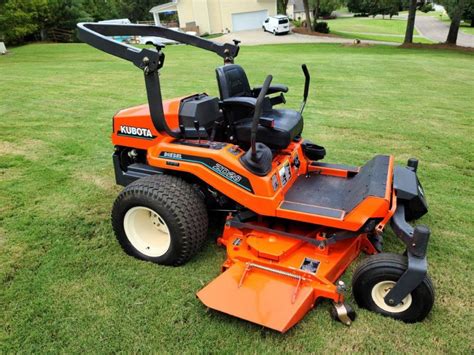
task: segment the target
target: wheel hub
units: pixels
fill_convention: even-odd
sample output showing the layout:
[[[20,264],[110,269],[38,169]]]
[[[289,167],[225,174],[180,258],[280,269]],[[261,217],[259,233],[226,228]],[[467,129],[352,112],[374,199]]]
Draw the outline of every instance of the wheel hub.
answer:
[[[385,301],[385,297],[394,286],[395,286],[396,282],[392,281],[383,281],[376,284],[372,289],[371,295],[374,302],[378,307],[385,311],[392,313],[400,313],[405,311],[411,306],[412,302],[412,298],[411,294],[407,295],[399,304],[394,306],[392,305],[388,305]]]
[[[171,244],[171,239],[170,232],[166,223],[162,217],[156,212],[147,207],[137,206],[127,211],[124,218],[124,227],[127,237],[130,242],[138,251],[147,256],[152,257],[158,257],[164,255],[168,250]]]

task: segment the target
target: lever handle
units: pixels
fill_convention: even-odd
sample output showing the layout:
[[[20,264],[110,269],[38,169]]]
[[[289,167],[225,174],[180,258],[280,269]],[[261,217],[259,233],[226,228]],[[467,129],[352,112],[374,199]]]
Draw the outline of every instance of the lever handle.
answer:
[[[251,150],[252,158],[256,158],[256,138],[258,126],[262,110],[264,100],[273,78],[272,75],[268,75],[265,80],[260,92],[257,98],[254,111],[254,115],[251,130]]]
[[[303,96],[303,100],[301,104],[300,113],[301,114],[302,114],[306,104],[307,98],[309,93],[310,79],[310,75],[308,70],[306,64],[302,64],[302,67],[303,73],[305,77],[304,91]]]
[[[310,75],[307,67],[306,64],[302,64],[302,69],[305,77],[304,92],[304,101],[306,101],[309,93],[310,77]]]

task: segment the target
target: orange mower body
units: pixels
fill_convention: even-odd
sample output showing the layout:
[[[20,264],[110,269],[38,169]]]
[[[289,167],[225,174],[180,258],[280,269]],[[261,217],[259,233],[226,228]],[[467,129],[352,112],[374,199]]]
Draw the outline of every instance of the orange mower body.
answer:
[[[396,166],[392,155],[377,155],[359,167],[322,162],[326,153],[324,148],[303,138],[303,113],[309,93],[310,75],[306,65],[302,65],[305,81],[303,99],[299,110],[281,109],[288,87],[272,83],[272,76],[268,75],[262,86],[251,87],[243,68],[233,63],[239,52],[239,42],[220,44],[158,26],[82,23],[78,25],[80,38],[94,47],[129,61],[143,71],[149,104],[120,110],[113,118],[112,142],[115,148],[113,159],[116,182],[125,187],[115,201],[112,212],[112,223],[117,240],[127,253],[142,260],[173,266],[184,265],[206,242],[210,216],[220,219],[223,223],[216,242],[227,250],[221,274],[196,293],[197,297],[206,307],[282,332],[289,330],[318,302],[324,299],[331,301],[331,317],[349,326],[355,318],[355,310],[347,303],[347,287],[340,278],[361,253],[369,255],[355,270],[352,280],[353,296],[359,307],[406,322],[419,322],[429,314],[434,301],[433,287],[427,273],[426,255],[430,231],[426,226],[413,226],[409,223],[427,213],[428,208],[423,190],[417,176],[418,161],[411,158],[406,166]],[[166,38],[214,52],[224,59],[224,65],[216,69],[219,97],[198,93],[169,100],[162,100],[158,73],[164,64],[163,44],[155,43],[155,49],[139,49],[115,41],[112,36],[145,35]],[[405,255],[382,252],[384,231],[389,224],[406,248]]]

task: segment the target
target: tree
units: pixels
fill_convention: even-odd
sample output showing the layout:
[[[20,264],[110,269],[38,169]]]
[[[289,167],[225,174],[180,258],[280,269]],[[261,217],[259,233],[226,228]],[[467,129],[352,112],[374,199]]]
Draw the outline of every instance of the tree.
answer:
[[[313,15],[313,27],[316,31],[317,21],[320,16],[330,16],[332,12],[344,5],[345,0],[310,0],[309,4],[312,9]]]
[[[376,13],[372,15],[374,15],[381,14],[385,19],[385,15],[389,15],[391,19],[393,15],[398,15],[398,13],[400,6],[400,1],[398,0],[377,0],[376,3],[376,10],[375,8]]]
[[[462,17],[464,21],[470,21],[470,26],[473,27],[474,27],[474,1],[470,0],[465,6],[465,9]]]
[[[83,7],[94,21],[99,21],[123,17],[128,17],[124,16],[120,13],[120,8],[121,4],[119,0],[83,0]]]
[[[306,22],[307,29],[311,32],[312,32],[311,18],[310,15],[309,1],[307,0],[303,0],[304,10],[305,10]]]
[[[367,15],[372,12],[371,11],[372,4],[371,0],[348,0],[347,5],[348,9],[351,13],[363,15]]]
[[[146,20],[152,20],[152,16],[150,12],[149,12],[152,7],[162,4],[170,2],[170,0],[120,0],[118,6],[120,17],[128,18],[133,22],[141,21]]]
[[[289,0],[278,0],[277,3],[277,10],[279,14],[282,14],[287,15],[287,8]]]
[[[313,19],[314,23],[313,27],[315,31],[317,26],[317,21],[320,15],[320,12],[321,0],[313,0],[311,1],[311,5],[313,8]]]
[[[417,0],[410,0],[408,17],[407,22],[406,30],[405,34],[404,43],[405,44],[413,43],[413,38],[415,22],[416,12]]]
[[[346,0],[319,0],[319,10],[318,12],[320,16],[329,16],[333,13],[332,12],[338,9],[346,4]]]
[[[19,43],[23,42],[25,37],[33,35],[41,29],[41,19],[47,15],[48,11],[47,0],[32,0],[28,1],[16,0],[5,0],[0,6],[0,32],[7,43]]]
[[[442,4],[445,8],[451,20],[451,22],[448,34],[446,41],[447,44],[456,44],[460,25],[460,23],[466,10],[470,11],[469,10],[472,6],[473,0],[442,0]]]
[[[375,16],[379,14],[384,17],[389,14],[390,18],[394,15],[398,14],[399,8],[400,10],[402,0],[348,0],[347,4],[349,11],[354,13],[369,16],[367,15]]]

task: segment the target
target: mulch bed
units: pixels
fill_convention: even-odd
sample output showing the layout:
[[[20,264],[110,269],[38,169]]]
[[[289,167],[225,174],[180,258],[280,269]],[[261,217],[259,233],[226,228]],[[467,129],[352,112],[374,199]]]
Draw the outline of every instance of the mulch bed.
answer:
[[[445,49],[458,51],[465,52],[474,52],[474,48],[454,45],[442,43],[434,44],[429,44],[413,43],[411,44],[404,44],[400,45],[400,48],[404,48],[427,49]]]

